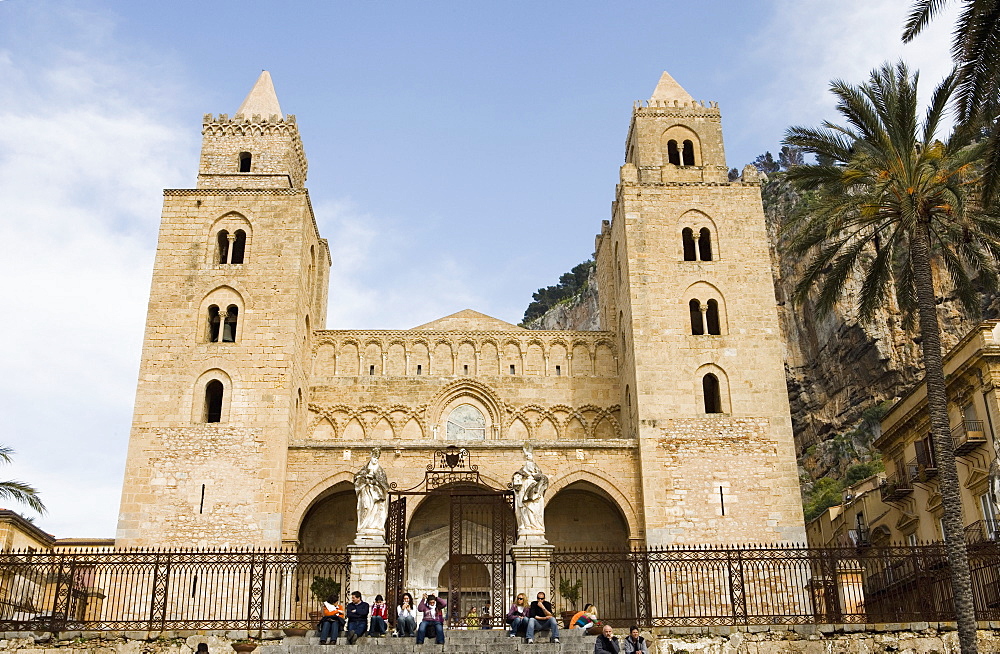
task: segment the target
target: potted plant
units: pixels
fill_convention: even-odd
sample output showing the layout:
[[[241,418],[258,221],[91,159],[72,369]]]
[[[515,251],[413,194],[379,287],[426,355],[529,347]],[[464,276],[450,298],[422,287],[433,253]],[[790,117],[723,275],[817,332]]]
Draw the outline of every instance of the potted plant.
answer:
[[[314,576],[313,581],[310,586],[310,592],[317,603],[323,603],[330,595],[335,595],[339,596],[341,589],[341,583],[330,577]],[[323,616],[322,611],[313,611],[308,614],[311,621],[318,622]]]
[[[582,580],[577,579],[575,583],[571,579],[561,578],[559,584],[559,592],[562,599],[569,602],[571,607],[579,607],[580,591],[583,584]],[[565,630],[570,628],[570,621],[579,609],[574,608],[562,611],[560,615],[563,621]]]
[[[286,637],[302,637],[306,636],[308,629],[297,627],[295,623],[290,622],[281,628]]]
[[[257,643],[253,639],[248,638],[244,639],[239,639],[232,642],[231,646],[236,653],[245,654],[251,652],[257,647]]]

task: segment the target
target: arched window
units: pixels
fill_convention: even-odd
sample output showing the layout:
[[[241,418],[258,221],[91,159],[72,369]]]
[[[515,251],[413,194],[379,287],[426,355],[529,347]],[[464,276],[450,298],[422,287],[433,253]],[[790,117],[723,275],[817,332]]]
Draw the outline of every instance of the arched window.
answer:
[[[705,413],[709,414],[718,413],[722,413],[722,406],[719,380],[714,374],[708,373],[703,378],[703,389]]]
[[[689,302],[689,309],[692,335],[704,335],[705,332],[700,302],[696,299],[691,299]]]
[[[693,230],[690,228],[684,228],[682,232],[683,256],[685,261],[696,261],[696,253],[695,242],[693,236]]]
[[[236,338],[239,308],[235,305],[228,305],[224,319],[222,338],[222,342],[235,342]]]
[[[482,412],[474,406],[469,404],[461,404],[452,411],[447,419],[446,438],[450,440],[484,440],[486,431],[486,420]]]
[[[206,384],[205,391],[205,423],[217,423],[221,421],[223,403],[224,387],[223,383],[217,379],[213,379]]]
[[[208,334],[208,342],[218,342],[219,340],[221,324],[221,319],[219,307],[216,305],[211,305],[208,309],[208,325],[209,329]]]
[[[682,153],[683,157],[683,165],[687,166],[691,166],[695,165],[694,146],[693,142],[690,140],[685,140],[683,143],[683,149]]]
[[[669,140],[667,146],[669,164],[680,165],[681,161],[680,154],[676,140]]]
[[[711,234],[710,230],[706,227],[702,227],[699,232],[698,245],[699,257],[701,261],[712,261]]]
[[[243,173],[247,173],[251,172],[252,155],[248,152],[241,152],[239,155],[239,172]]]
[[[240,264],[244,263],[244,257],[246,245],[246,231],[239,229],[234,232],[235,238],[233,242],[232,251],[229,263],[236,264]]]
[[[228,263],[229,251],[229,232],[226,230],[222,230],[217,234],[218,252],[218,258],[217,260],[219,264],[224,264]]]
[[[707,307],[705,319],[706,321],[707,333],[710,335],[721,335],[721,327],[719,313],[718,301],[714,299],[709,299],[707,302]]]

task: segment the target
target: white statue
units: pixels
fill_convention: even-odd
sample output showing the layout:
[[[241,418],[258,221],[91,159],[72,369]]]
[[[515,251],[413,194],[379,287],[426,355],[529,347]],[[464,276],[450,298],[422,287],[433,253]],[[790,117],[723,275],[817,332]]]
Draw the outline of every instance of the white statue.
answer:
[[[515,495],[515,510],[518,526],[518,542],[523,543],[531,541],[540,544],[545,544],[544,535],[545,531],[544,520],[544,496],[549,484],[549,480],[534,461],[532,447],[527,443],[523,448],[525,458],[524,463],[520,469],[513,474],[512,485]]]
[[[986,527],[991,533],[987,533],[987,538],[994,541],[997,537],[997,526],[1000,515],[997,515],[997,511],[1000,506],[1000,451],[997,451],[994,458],[989,467],[988,482],[989,497],[991,508],[994,513],[991,520],[987,520]]]
[[[355,474],[354,481],[357,497],[357,513],[358,523],[356,544],[384,544],[385,524],[387,516],[387,497],[389,489],[386,473],[379,463],[380,448],[373,448],[369,461]]]

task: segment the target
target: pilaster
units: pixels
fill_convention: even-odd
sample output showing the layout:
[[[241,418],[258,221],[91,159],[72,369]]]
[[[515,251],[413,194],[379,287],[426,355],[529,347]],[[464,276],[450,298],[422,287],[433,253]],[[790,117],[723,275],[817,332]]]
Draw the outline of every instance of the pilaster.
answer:
[[[550,545],[528,546],[517,545],[511,548],[512,557],[515,563],[515,581],[517,593],[524,593],[529,597],[534,597],[537,592],[542,591],[548,595],[552,595],[551,582],[551,560],[555,547]]]
[[[389,551],[389,547],[384,545],[378,546],[363,546],[353,545],[347,547],[350,557],[350,587],[344,594],[345,598],[353,591],[361,592],[363,600],[371,604],[375,595],[379,594],[386,596],[386,568]]]

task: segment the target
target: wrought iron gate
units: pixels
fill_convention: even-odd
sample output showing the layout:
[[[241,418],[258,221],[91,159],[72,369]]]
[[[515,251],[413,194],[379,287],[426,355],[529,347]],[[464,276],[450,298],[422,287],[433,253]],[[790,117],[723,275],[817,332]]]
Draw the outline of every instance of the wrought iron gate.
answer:
[[[405,588],[407,564],[406,559],[407,539],[406,516],[408,496],[446,496],[449,502],[447,619],[449,626],[502,626],[507,604],[514,591],[510,550],[516,539],[516,524],[513,511],[513,492],[508,489],[492,489],[481,480],[477,466],[471,465],[469,451],[452,446],[435,452],[433,462],[427,466],[424,481],[413,489],[399,490],[391,483],[386,531],[390,551],[386,569],[387,601],[394,610]]]

